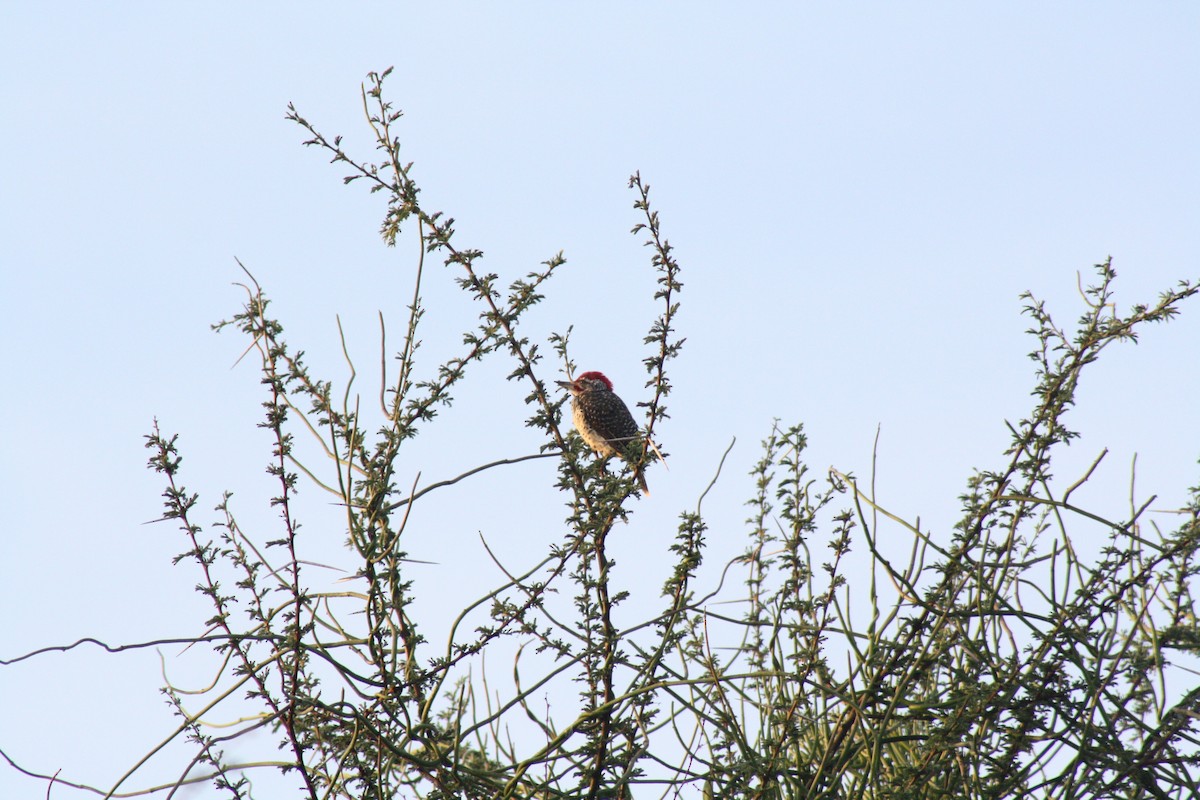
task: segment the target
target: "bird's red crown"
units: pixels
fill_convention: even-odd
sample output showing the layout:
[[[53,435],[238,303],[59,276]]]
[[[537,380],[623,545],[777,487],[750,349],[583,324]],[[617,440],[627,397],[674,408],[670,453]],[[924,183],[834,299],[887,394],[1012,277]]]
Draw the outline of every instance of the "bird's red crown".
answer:
[[[598,371],[588,371],[578,376],[577,380],[597,380],[605,384],[608,390],[612,392],[613,386],[611,381],[602,373]]]

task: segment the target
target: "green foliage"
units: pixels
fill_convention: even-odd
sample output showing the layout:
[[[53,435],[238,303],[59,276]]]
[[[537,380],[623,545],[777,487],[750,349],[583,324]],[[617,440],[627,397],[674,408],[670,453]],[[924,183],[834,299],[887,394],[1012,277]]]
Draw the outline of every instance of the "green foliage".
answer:
[[[1172,652],[1195,654],[1200,640],[1191,588],[1200,544],[1200,486],[1193,493],[1179,529],[1165,534],[1141,521],[1147,504],[1114,521],[1074,505],[1072,496],[1093,470],[1060,492],[1050,470],[1055,450],[1077,436],[1065,425],[1085,370],[1110,343],[1134,338],[1145,324],[1169,320],[1197,289],[1185,283],[1121,317],[1112,305],[1112,263],[1101,264],[1075,331],[1058,328],[1041,302],[1027,296],[1037,375],[1032,412],[1016,425],[999,465],[969,478],[958,523],[948,536],[905,521],[881,507],[851,474],[810,474],[803,426],[771,426],[754,471],[745,549],[710,590],[696,587],[706,549],[703,498],[681,515],[659,604],[621,630],[612,613],[628,598],[605,544],[615,525],[631,520],[632,471],[610,472],[563,426],[561,393],[551,392],[541,350],[519,327],[565,259],[558,255],[509,285],[481,268],[482,252],[458,246],[452,219],[424,208],[393,128],[401,116],[383,97],[385,73],[371,75],[362,97],[381,160],[356,161],[291,108],[289,117],[309,133],[307,141],[387,200],[381,234],[390,246],[415,229],[414,287],[393,377],[381,366],[380,427],[368,431],[358,396],[312,375],[252,278],[242,311],[216,327],[240,330],[260,356],[265,428],[274,442],[267,471],[277,482],[278,535],[260,544],[241,530],[226,494],[209,526],[196,519],[198,498],[182,485],[177,439],[156,429],[147,438],[151,466],[166,480],[164,518],[178,522],[187,545],[176,561],[191,562],[213,613],[196,645],[213,649],[217,675],[200,702],[169,685],[164,690],[196,755],[180,785],[202,773],[224,797],[252,798],[251,770],[278,769],[308,798],[626,798],[636,796],[739,798],[1068,798],[1199,797],[1200,753],[1193,727],[1200,712],[1200,690],[1180,691]],[[558,459],[557,486],[566,496],[566,533],[542,558],[465,606],[440,644],[426,638],[433,626],[416,616],[405,538],[412,510],[430,491],[529,458]],[[540,453],[481,465],[456,478],[418,490],[396,484],[401,452],[486,357],[507,360],[510,379],[526,386],[527,424],[543,437]],[[654,430],[669,420],[670,364],[679,355],[680,271],[640,175],[630,181],[662,308],[645,337],[649,399],[639,463],[655,460]],[[335,494],[342,506],[353,590],[312,592],[306,571],[297,491],[308,484]],[[417,367],[426,256],[438,256],[479,312],[456,354],[424,375]],[[266,730],[279,746],[276,760],[227,758],[225,744]],[[205,713],[243,697],[257,712],[219,735],[202,721]],[[503,641],[520,644],[508,684],[488,679],[483,658]],[[549,686],[575,685],[579,707],[552,715],[534,705]],[[897,564],[877,545],[886,526],[912,538],[907,561]],[[548,339],[559,368],[572,375],[568,330]],[[327,463],[301,463],[294,445],[297,432],[316,444]],[[1075,541],[1100,530],[1107,541],[1097,557],[1083,556]],[[846,571],[852,555],[870,568],[851,585]],[[468,630],[464,620],[485,608],[489,621]],[[555,595],[571,599],[565,611],[548,603]]]

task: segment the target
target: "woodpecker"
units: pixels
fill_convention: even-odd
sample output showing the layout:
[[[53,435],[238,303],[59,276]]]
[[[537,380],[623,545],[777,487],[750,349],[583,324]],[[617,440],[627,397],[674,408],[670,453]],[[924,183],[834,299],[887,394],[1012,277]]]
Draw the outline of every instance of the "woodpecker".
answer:
[[[648,487],[642,472],[631,460],[626,445],[639,438],[639,429],[626,405],[612,390],[613,384],[605,375],[597,371],[589,371],[580,375],[573,381],[557,381],[558,385],[568,390],[572,396],[572,414],[574,425],[586,444],[603,457],[619,456],[627,461],[636,469],[634,474],[643,495],[649,496]]]

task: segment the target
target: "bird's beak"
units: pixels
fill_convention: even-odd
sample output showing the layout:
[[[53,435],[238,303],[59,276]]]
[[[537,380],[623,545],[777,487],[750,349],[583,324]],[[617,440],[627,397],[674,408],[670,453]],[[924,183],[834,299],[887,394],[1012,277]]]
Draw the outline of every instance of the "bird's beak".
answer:
[[[554,381],[557,385],[565,389],[569,389],[572,385],[572,381]]]

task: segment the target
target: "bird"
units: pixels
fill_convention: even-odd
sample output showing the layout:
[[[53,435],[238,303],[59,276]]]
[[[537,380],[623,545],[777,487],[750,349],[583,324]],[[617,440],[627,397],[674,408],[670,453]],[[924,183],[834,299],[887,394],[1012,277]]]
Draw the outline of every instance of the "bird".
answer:
[[[648,497],[650,493],[641,468],[632,460],[626,446],[640,437],[640,431],[627,406],[613,391],[613,384],[602,372],[588,371],[569,381],[555,381],[558,385],[568,390],[572,396],[572,416],[575,428],[588,446],[605,458],[615,455],[626,460],[634,470],[634,476],[643,495]]]

